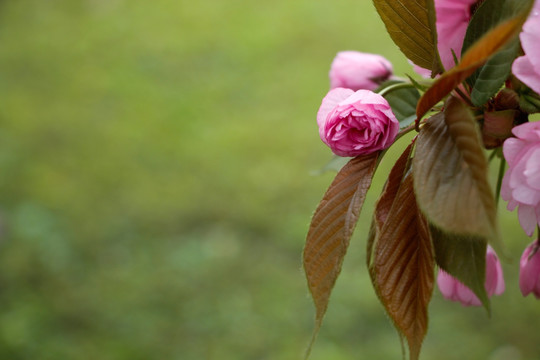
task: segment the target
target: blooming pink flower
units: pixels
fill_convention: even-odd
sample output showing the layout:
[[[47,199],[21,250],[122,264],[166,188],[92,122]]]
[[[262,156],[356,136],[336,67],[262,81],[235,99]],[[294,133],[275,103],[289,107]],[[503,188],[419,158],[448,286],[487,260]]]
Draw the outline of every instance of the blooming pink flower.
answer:
[[[388,103],[382,96],[367,90],[359,90],[355,92],[349,89],[337,88],[330,91],[323,100],[317,115],[317,121],[319,128],[319,133],[322,140],[337,156],[352,157],[371,153],[389,147],[393,142],[399,130],[399,124]]]
[[[519,285],[523,296],[526,296],[532,292],[537,299],[540,299],[540,245],[539,240],[536,240],[527,247],[523,253],[520,262],[520,270]]]
[[[512,67],[512,71],[516,77],[532,89],[538,93],[540,93],[540,48],[538,45],[540,42],[540,1],[536,1],[532,10],[532,11],[524,25],[520,36],[521,44],[524,51],[525,55],[517,58],[514,62]]]
[[[453,301],[461,302],[463,306],[480,306],[481,303],[477,296],[467,287],[462,283],[441,269],[440,269],[438,274],[437,283],[441,292],[446,299]],[[502,294],[505,289],[505,284],[501,265],[497,256],[493,249],[488,245],[486,256],[486,277],[484,286],[489,297]]]
[[[530,122],[514,127],[511,131],[517,138],[508,138],[503,145],[503,155],[510,166],[503,179],[501,190],[501,197],[508,202],[507,208],[511,211],[518,207],[518,216],[520,224],[528,236],[532,236],[536,224],[540,225],[540,122]]]
[[[332,63],[329,74],[331,89],[339,87],[348,88],[355,91],[360,89],[375,90],[380,84],[391,76],[393,71],[392,64],[385,58],[379,55],[354,51],[344,51],[338,53]]]

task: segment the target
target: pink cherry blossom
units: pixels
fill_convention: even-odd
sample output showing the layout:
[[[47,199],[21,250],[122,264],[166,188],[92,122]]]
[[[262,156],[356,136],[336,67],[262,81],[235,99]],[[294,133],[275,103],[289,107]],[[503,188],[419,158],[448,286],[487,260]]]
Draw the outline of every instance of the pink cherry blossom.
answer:
[[[440,268],[438,275],[437,282],[439,289],[445,298],[452,301],[461,302],[463,306],[481,306],[481,303],[477,296],[471,290],[458,280],[441,269]],[[502,294],[505,289],[505,284],[501,265],[497,256],[493,249],[488,245],[486,256],[486,271],[485,288],[489,297]]]
[[[503,153],[509,167],[503,179],[501,190],[501,197],[508,202],[507,208],[511,211],[518,207],[518,216],[520,224],[528,236],[532,236],[536,225],[540,225],[540,122],[528,122],[513,128],[512,132],[516,137],[507,139],[503,145]]]
[[[527,247],[523,253],[520,262],[520,268],[519,285],[523,296],[526,296],[532,292],[537,299],[540,299],[540,244],[538,240],[536,240]]]
[[[538,93],[540,93],[540,11],[540,1],[538,0],[535,3],[530,15],[523,27],[520,37],[522,47],[525,55],[517,58],[514,62],[512,67],[512,71],[516,77],[532,89]]]
[[[337,88],[330,91],[323,100],[317,115],[317,121],[319,128],[319,133],[322,140],[337,156],[350,157],[372,153],[389,147],[393,142],[399,130],[399,124],[388,103],[382,96],[367,90],[359,90],[355,92],[349,89]]]
[[[344,51],[338,53],[332,63],[329,74],[331,89],[339,87],[348,88],[354,91],[362,89],[371,90],[375,90],[380,84],[391,76],[393,71],[392,64],[385,58],[379,55],[354,51]]]

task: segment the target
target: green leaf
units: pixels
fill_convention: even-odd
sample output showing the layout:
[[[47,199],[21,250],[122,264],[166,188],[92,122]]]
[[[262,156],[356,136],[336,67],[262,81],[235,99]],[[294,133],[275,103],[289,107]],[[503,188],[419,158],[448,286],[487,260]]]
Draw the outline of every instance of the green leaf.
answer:
[[[516,37],[507,45],[494,55],[480,68],[473,73],[467,80],[473,89],[471,95],[471,99],[474,105],[480,106],[484,104],[501,88],[511,71],[511,67],[519,49],[519,39]],[[505,1],[493,0],[485,0],[479,7],[473,16],[467,30],[462,50],[463,54],[468,49],[487,32],[503,21],[524,11],[524,7],[528,5],[529,1],[517,0],[509,0]]]
[[[490,302],[485,287],[485,279],[487,242],[485,238],[476,236],[466,236],[453,234],[442,230],[431,224],[430,225],[430,231],[435,252],[435,259],[439,267],[459,280],[474,292],[482,303],[488,312],[490,311]]]
[[[309,288],[316,307],[316,322],[312,341],[307,351],[306,358],[309,353],[320,327],[327,308],[330,295],[341,269],[342,263],[365,198],[367,192],[370,186],[379,156],[379,152],[369,155],[357,157],[350,160],[339,172],[325,194],[313,216],[307,236],[303,257],[303,263]]]
[[[383,94],[383,96],[388,102],[392,109],[392,110],[400,124],[400,128],[404,128],[411,124],[415,120],[416,106],[420,96],[420,94],[413,84],[409,84],[405,82],[396,80],[390,80],[383,83],[375,92]],[[395,89],[390,87],[398,85]]]
[[[445,110],[429,119],[421,130],[418,138],[415,156],[413,160],[414,186],[418,204],[433,228],[438,230],[448,238],[458,238],[485,243],[489,240],[496,248],[502,249],[497,227],[495,199],[487,177],[488,163],[484,154],[478,126],[469,108],[459,99],[451,97],[445,105]],[[475,282],[463,277],[461,273],[452,272],[454,267],[448,267],[450,274],[456,277],[472,289],[481,300],[486,298],[485,294],[483,272],[478,271],[470,273],[475,277]],[[483,301],[484,305],[488,307],[487,302]]]
[[[409,59],[418,66],[431,70],[433,76],[443,71],[437,47],[437,38],[435,10],[433,0],[373,0],[376,9],[383,21],[391,38],[406,56]]]
[[[518,15],[498,25],[483,36],[470,47],[462,57],[461,62],[453,68],[442,74],[424,94],[420,99],[418,103],[416,112],[417,116],[417,122],[441,100],[445,97],[463,81],[482,65],[494,54],[502,48],[518,34],[530,11],[530,7]]]
[[[471,100],[474,105],[481,106],[485,104],[501,88],[510,74],[512,65],[519,49],[519,41],[515,39],[491,58],[483,67],[479,69],[477,77],[474,82],[474,86],[471,92]]]
[[[411,83],[412,83],[415,88],[423,92],[425,92],[429,87],[428,85],[420,83],[412,77],[410,75],[406,74],[407,77]]]
[[[408,169],[408,162],[412,147],[412,143],[405,151],[392,169],[382,194],[376,205],[373,224],[368,245],[368,255],[370,255],[370,274],[378,296],[397,329],[408,340],[410,359],[418,359],[422,342],[428,328],[428,307],[434,286],[434,254],[427,223],[417,206],[413,188],[413,175]]]

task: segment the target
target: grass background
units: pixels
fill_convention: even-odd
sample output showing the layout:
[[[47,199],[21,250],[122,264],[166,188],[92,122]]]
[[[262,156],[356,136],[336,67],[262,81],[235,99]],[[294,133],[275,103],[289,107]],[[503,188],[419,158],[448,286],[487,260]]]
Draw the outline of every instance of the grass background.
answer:
[[[382,54],[394,63],[396,75],[413,72],[386,33],[370,1],[337,0],[332,2],[294,1],[79,0],[2,0],[0,10],[0,359],[299,359],[311,336],[314,312],[301,267],[301,253],[309,219],[334,174],[311,175],[332,157],[318,137],[314,115],[328,88],[327,71],[336,51],[351,49]],[[514,263],[504,264],[507,292],[494,300],[491,320],[480,308],[466,308],[444,301],[437,289],[430,307],[430,329],[423,348],[423,359],[531,360],[540,358],[540,304],[533,298],[522,298],[517,285],[517,267],[521,251],[529,241],[518,226],[515,213],[507,213],[501,205],[501,227]],[[373,205],[393,160],[404,145],[402,141],[383,163],[368,198],[311,359],[400,359],[400,342],[371,287],[365,266],[365,239]]]

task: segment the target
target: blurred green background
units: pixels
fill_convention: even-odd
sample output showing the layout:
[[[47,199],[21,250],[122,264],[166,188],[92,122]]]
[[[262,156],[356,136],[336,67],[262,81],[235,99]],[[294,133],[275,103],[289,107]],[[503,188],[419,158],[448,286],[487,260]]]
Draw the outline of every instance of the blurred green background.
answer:
[[[370,1],[337,0],[332,2],[294,1],[79,0],[1,0],[0,11],[0,359],[299,359],[310,338],[315,313],[301,269],[301,252],[310,217],[334,174],[312,175],[332,157],[318,137],[314,116],[328,88],[328,68],[336,51],[350,49],[379,53],[393,61],[397,75],[411,74],[411,67],[391,42]],[[515,261],[504,266],[507,283],[507,293],[494,299],[491,320],[483,310],[444,301],[437,289],[432,300],[430,329],[423,348],[423,359],[531,360],[540,358],[540,303],[531,297],[523,299],[516,284],[519,253],[529,241],[518,227],[516,216],[501,209],[503,234]],[[372,291],[365,267],[365,239],[373,203],[402,142],[383,164],[369,195],[311,359],[401,359],[400,342]]]

